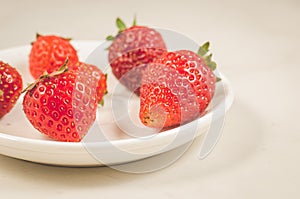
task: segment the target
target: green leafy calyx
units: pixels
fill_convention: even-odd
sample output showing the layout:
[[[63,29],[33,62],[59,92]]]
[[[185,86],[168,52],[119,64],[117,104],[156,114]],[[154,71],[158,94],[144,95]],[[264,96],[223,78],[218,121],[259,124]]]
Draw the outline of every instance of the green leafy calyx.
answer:
[[[215,70],[217,66],[216,62],[212,61],[212,53],[209,52],[209,48],[210,44],[209,42],[205,42],[198,50],[198,53],[197,53],[204,61],[207,66],[213,71]],[[221,79],[222,78],[216,77],[216,81],[220,81]]]
[[[116,36],[110,35],[106,37],[106,40],[109,41],[113,41],[118,35],[119,34],[125,30],[127,29],[127,27],[123,20],[122,20],[118,17],[116,20],[116,25],[118,29],[118,32]],[[136,20],[136,16],[135,15],[133,21],[132,26],[136,26],[137,24]]]
[[[119,30],[119,33],[127,29],[126,24],[119,18],[116,19],[116,24]]]
[[[51,73],[50,74],[46,71],[37,79],[32,83],[28,84],[28,86],[21,92],[23,93],[33,89],[36,85],[44,79],[47,78],[56,76],[61,74],[67,71],[68,71],[68,67],[67,66],[69,61],[68,58],[67,58],[62,66],[60,66],[58,70]]]

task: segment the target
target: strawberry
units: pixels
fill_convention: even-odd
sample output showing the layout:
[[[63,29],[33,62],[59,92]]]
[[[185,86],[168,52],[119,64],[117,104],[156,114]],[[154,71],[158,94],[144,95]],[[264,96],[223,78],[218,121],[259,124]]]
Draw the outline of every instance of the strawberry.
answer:
[[[106,79],[107,81],[107,75],[102,72],[99,68],[93,65],[84,63],[82,62],[78,62],[74,65],[69,65],[69,69],[72,70],[76,70],[84,75],[86,75],[94,78],[99,79],[96,90],[97,98],[97,103],[102,104],[103,104],[103,97],[106,93],[107,95],[107,84]]]
[[[99,88],[98,83],[100,78],[99,74],[95,75],[89,71],[79,70],[68,70],[65,63],[59,70],[49,74],[44,74],[26,89],[25,88],[26,93],[23,102],[23,108],[26,116],[34,128],[45,134],[51,138],[59,141],[78,142],[84,137],[95,120],[96,116],[97,104],[99,97],[96,93],[96,88]]]
[[[74,48],[70,43],[70,39],[68,39],[53,35],[48,35],[44,36],[37,34],[36,41],[32,43],[31,51],[29,57],[29,62],[30,72],[32,76],[36,79],[46,71],[50,73],[57,70],[63,64],[67,57],[70,64],[75,64],[78,60],[77,52]]]
[[[21,93],[23,84],[22,85],[22,80],[21,76],[16,69],[11,66],[8,64],[1,61],[0,62],[0,118],[1,118],[6,114],[13,108]]]
[[[153,29],[145,26],[136,26],[136,19],[131,27],[127,28],[123,21],[118,18],[117,17],[116,24],[119,29],[119,33],[116,37],[110,36],[107,37],[107,40],[113,40],[113,41],[109,48],[108,58],[112,71],[116,78],[120,80],[120,82],[132,91],[135,91],[136,94],[139,94],[139,88],[140,86],[142,73],[147,64],[151,63],[153,61],[157,58],[161,56],[164,51],[166,51],[166,46],[160,33]]]
[[[166,52],[158,59],[148,66],[144,72],[140,92],[140,119],[143,124],[150,127],[161,128],[177,126],[189,122],[203,114],[212,99],[214,95],[216,78],[213,71],[216,67],[216,63],[211,60],[212,54],[208,53],[209,44],[208,42],[199,48],[198,54],[188,50],[181,50],[173,52]]]

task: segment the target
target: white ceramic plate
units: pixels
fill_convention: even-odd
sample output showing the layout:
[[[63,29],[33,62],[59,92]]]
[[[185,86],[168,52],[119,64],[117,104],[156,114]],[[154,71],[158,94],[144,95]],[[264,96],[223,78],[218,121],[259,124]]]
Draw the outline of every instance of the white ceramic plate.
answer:
[[[133,161],[152,156],[174,149],[192,140],[197,136],[207,131],[216,118],[223,117],[231,105],[233,100],[233,92],[226,78],[222,76],[222,82],[217,87],[213,105],[209,108],[207,113],[200,118],[181,127],[168,130],[157,134],[146,128],[139,126],[137,127],[133,124],[138,123],[138,98],[133,96],[128,100],[120,93],[105,95],[105,106],[98,109],[97,116],[97,120],[94,126],[84,140],[79,143],[69,143],[54,141],[49,139],[33,128],[27,120],[22,109],[22,103],[23,97],[22,95],[16,105],[10,113],[0,120],[0,154],[24,160],[45,164],[69,166],[90,166],[111,165]],[[33,81],[29,73],[28,64],[28,57],[31,46],[27,45],[3,50],[0,51],[0,59],[16,67],[23,77],[24,85]],[[93,41],[73,41],[73,44],[78,51],[80,60],[85,60],[101,42]],[[118,82],[108,70],[108,87],[110,93]],[[112,111],[112,106],[117,106],[124,107],[125,106],[130,118],[129,119],[127,114],[122,115]],[[216,117],[215,113],[220,108],[222,109]],[[116,100],[111,100],[114,96]],[[138,132],[134,130],[140,129]]]

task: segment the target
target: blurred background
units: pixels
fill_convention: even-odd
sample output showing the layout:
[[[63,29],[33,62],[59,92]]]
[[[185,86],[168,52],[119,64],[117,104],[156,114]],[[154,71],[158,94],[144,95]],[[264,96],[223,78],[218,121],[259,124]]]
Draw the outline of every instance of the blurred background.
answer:
[[[200,0],[166,0],[162,1],[154,0],[143,1],[137,0],[105,0],[40,0],[25,0],[21,1],[15,0],[0,0],[0,23],[1,27],[0,36],[0,49],[27,44],[34,40],[37,32],[41,34],[56,34],[78,40],[104,40],[107,35],[116,33],[115,19],[120,16],[129,26],[132,22],[134,15],[136,15],[138,24],[171,29],[184,34],[200,44],[206,41],[210,41],[212,51],[220,68],[226,68],[230,67],[247,72],[261,68],[276,58],[276,62],[281,61],[283,65],[286,59],[292,59],[296,54],[299,45],[300,25],[299,11],[300,1],[296,0],[276,0],[272,1],[264,0],[255,0],[250,2],[246,0],[212,0],[208,1]],[[252,66],[245,68],[245,63]]]

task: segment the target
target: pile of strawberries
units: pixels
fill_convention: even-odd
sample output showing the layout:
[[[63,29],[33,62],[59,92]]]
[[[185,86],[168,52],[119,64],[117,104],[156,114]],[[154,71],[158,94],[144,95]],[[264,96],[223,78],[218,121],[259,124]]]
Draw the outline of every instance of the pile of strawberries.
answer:
[[[112,42],[109,48],[108,59],[114,76],[126,87],[140,97],[140,120],[146,126],[156,128],[172,128],[191,121],[202,115],[214,96],[216,80],[220,80],[213,73],[217,64],[211,60],[212,55],[209,51],[209,42],[202,45],[197,53],[187,50],[181,50],[173,52],[169,52],[163,39],[159,32],[151,28],[136,25],[135,19],[131,27],[127,28],[123,21],[118,18],[116,22],[119,30],[117,35],[106,37]],[[34,128],[57,141],[78,142],[84,137],[95,120],[98,104],[103,104],[103,97],[107,92],[106,75],[96,66],[79,61],[77,54],[69,39],[51,35],[37,35],[36,41],[32,43],[32,47],[29,57],[29,65],[30,73],[36,80],[22,91],[23,86],[21,76],[16,70],[8,64],[0,61],[0,119],[12,109],[22,92],[24,93],[23,104],[24,113]]]

